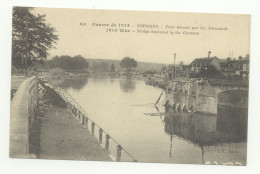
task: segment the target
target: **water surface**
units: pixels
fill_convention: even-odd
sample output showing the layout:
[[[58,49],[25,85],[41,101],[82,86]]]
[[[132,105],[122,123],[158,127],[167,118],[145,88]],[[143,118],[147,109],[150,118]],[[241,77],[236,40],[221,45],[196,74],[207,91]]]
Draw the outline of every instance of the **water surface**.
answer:
[[[69,92],[74,98],[85,110],[95,122],[99,125],[106,131],[132,155],[140,162],[155,162],[178,163],[211,164],[225,164],[246,165],[246,134],[245,130],[237,130],[237,126],[231,124],[225,129],[218,130],[219,125],[222,125],[223,119],[220,123],[216,115],[196,114],[188,114],[170,113],[164,114],[164,109],[162,105],[164,101],[164,95],[160,101],[158,110],[153,106],[162,92],[162,89],[146,85],[144,81],[130,78],[79,77],[81,78],[62,79],[58,84]],[[115,148],[110,150],[114,152]]]

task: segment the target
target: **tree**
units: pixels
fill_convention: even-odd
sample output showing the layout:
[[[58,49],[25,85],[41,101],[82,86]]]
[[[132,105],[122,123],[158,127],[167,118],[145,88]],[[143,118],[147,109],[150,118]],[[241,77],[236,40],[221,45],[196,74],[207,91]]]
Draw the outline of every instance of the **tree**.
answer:
[[[115,65],[113,64],[111,64],[110,69],[111,72],[115,72]]]
[[[27,67],[31,66],[36,61],[40,62],[47,58],[49,49],[54,48],[54,45],[58,39],[58,37],[55,33],[55,29],[51,25],[47,23],[45,19],[46,15],[35,15],[30,12],[34,9],[33,8],[25,7],[13,7],[13,19],[12,42],[12,65],[18,68],[23,68],[27,69]]]
[[[52,59],[48,61],[49,65],[51,68],[55,68],[58,67],[63,69],[67,71],[78,71],[82,70],[87,69],[89,64],[85,58],[80,55],[79,55],[72,57],[65,55],[63,56],[56,56]]]
[[[161,72],[163,72],[163,73],[167,70],[167,66],[165,65],[164,64],[161,68]]]
[[[137,67],[137,63],[134,59],[129,57],[126,57],[122,59],[119,64],[121,68],[125,68],[130,71],[132,71],[132,69]]]
[[[218,71],[216,67],[212,65],[207,66],[203,67],[202,67],[199,73],[198,72],[198,77],[207,78],[222,78],[222,75],[220,71]]]
[[[109,70],[109,66],[107,62],[94,62],[92,66],[93,71],[99,73],[108,72]]]

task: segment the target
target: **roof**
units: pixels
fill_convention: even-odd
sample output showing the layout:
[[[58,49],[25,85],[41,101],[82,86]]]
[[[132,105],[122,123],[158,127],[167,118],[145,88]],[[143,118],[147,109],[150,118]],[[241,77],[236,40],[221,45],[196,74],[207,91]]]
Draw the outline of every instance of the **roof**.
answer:
[[[217,59],[218,59],[216,56],[214,57],[208,57],[210,58],[206,57],[202,58],[197,58],[193,60],[190,64],[191,65],[195,63],[203,63],[201,64],[210,63],[212,60]]]
[[[247,59],[240,59],[236,61],[239,63],[244,64],[249,64],[249,60]]]
[[[235,66],[239,64],[249,64],[249,60],[247,59],[238,59],[234,60],[234,59],[229,60],[225,59],[220,59],[221,66],[224,67],[228,66],[229,64],[233,64],[231,65]]]

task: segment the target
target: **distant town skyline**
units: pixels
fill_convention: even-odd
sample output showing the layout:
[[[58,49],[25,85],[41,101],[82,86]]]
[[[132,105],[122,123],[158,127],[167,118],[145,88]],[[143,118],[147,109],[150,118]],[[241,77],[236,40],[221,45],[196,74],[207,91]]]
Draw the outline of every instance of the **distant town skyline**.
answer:
[[[56,44],[56,48],[49,51],[50,55],[49,58],[56,56],[67,55],[71,56],[80,55],[88,59],[107,59],[120,60],[125,57],[131,57],[140,62],[146,62],[172,64],[174,61],[174,53],[176,53],[176,64],[182,61],[186,64],[190,64],[195,58],[208,57],[208,51],[211,51],[211,57],[216,56],[221,59],[229,57],[236,58],[250,54],[249,44],[250,22],[250,15],[215,14],[185,13],[162,12],[126,11],[96,10],[76,9],[35,8],[32,13],[39,14],[46,14],[46,20],[56,29],[59,39]],[[107,32],[105,27],[94,26],[93,24],[112,24],[110,23],[123,24],[129,24],[136,27],[138,24],[159,25],[158,30],[163,30],[161,26],[189,26],[224,27],[229,29],[226,31],[214,31],[208,30],[200,31],[200,35],[175,35],[149,34],[133,32],[129,33],[111,32]],[[86,27],[80,25],[80,23],[86,23]],[[149,30],[145,28],[140,30]]]

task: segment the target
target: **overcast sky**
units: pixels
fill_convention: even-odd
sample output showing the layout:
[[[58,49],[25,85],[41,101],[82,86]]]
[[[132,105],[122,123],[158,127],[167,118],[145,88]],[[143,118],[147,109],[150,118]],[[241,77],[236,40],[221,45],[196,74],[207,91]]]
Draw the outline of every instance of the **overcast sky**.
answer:
[[[231,55],[234,57],[243,56],[249,53],[250,15],[234,15],[212,14],[186,13],[160,12],[125,11],[68,9],[42,8],[35,8],[34,13],[45,14],[48,22],[56,29],[59,36],[59,41],[57,42],[56,49],[50,50],[50,57],[65,55],[81,55],[86,58],[121,59],[127,56],[134,58],[138,61],[164,63],[172,63],[175,52],[177,56],[176,62],[183,61],[187,64],[191,62],[194,58],[201,57],[207,57],[208,51],[212,51],[211,56],[216,56],[220,58],[226,58]],[[135,27],[139,24],[148,24],[159,25],[159,28],[153,30],[166,30],[165,25],[174,26],[193,26],[215,27],[227,27],[228,31],[207,31],[209,30],[199,31],[200,35],[170,35],[135,33],[106,32],[106,27],[93,27],[92,23],[108,24],[115,23],[130,24],[130,30],[143,29]],[[81,27],[79,23],[86,23],[87,27]],[[152,30],[147,27],[146,30]]]

